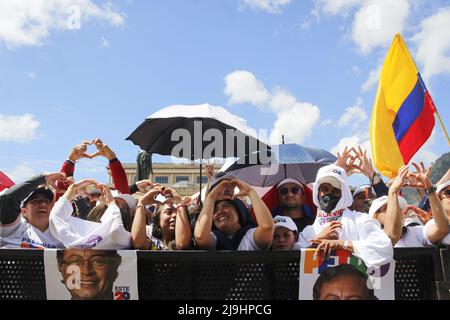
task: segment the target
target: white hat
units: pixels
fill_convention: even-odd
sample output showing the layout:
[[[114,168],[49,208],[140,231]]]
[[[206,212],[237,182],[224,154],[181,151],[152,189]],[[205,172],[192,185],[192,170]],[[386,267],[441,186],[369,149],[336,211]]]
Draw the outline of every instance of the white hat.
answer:
[[[361,193],[365,193],[366,191],[366,189],[370,188],[371,193],[374,194],[375,194],[375,192],[371,185],[362,185],[360,186],[359,186],[355,189],[353,193],[353,197],[354,197],[359,194]]]
[[[350,189],[347,184],[347,176],[345,170],[342,168],[333,164],[322,167],[317,172],[316,180],[313,186],[313,201],[316,206],[320,209],[319,198],[319,194],[318,190],[320,186],[325,183],[329,183],[334,187],[340,189],[342,194],[341,198],[336,206],[335,210],[344,209],[352,205],[353,199]]]
[[[449,186],[450,186],[450,180],[447,181],[441,184],[437,185],[437,189],[436,191],[439,196],[439,193],[445,189]]]
[[[371,216],[373,218],[375,214],[383,205],[387,204],[388,200],[388,196],[383,196],[373,200],[373,201],[369,210],[369,216]],[[400,209],[401,210],[403,210],[407,205],[407,201],[401,196],[397,196],[398,198]]]
[[[298,232],[297,226],[296,225],[292,219],[290,217],[277,215],[277,216],[274,217],[275,228],[282,227],[283,227],[295,232]]]
[[[118,198],[124,200],[127,204],[130,209],[131,210],[135,208],[137,204],[137,201],[132,195],[128,194],[122,194],[118,191],[116,190],[112,190],[111,192],[114,198]]]
[[[277,189],[278,189],[282,186],[286,184],[291,183],[297,185],[302,189],[303,189],[303,187],[301,183],[297,180],[290,178],[286,178],[288,179],[285,179],[281,181],[277,184]]]

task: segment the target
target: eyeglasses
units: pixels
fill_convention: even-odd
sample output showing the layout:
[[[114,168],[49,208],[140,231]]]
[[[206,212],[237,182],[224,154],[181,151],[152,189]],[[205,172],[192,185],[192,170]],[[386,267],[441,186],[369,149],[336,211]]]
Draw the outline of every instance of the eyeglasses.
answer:
[[[285,194],[286,196],[289,192],[289,190],[292,194],[296,195],[300,192],[300,188],[298,187],[286,188],[288,187],[283,187],[279,189],[280,194],[284,196]]]
[[[68,260],[64,260],[64,263],[73,266],[82,267],[84,262],[86,261],[90,264],[89,265],[96,269],[103,269],[107,267],[109,261],[108,257],[99,256],[95,256],[88,259],[84,259],[78,256],[74,257],[73,257]]]
[[[450,189],[447,189],[443,190],[440,194],[440,198],[441,200],[445,198],[450,197]]]

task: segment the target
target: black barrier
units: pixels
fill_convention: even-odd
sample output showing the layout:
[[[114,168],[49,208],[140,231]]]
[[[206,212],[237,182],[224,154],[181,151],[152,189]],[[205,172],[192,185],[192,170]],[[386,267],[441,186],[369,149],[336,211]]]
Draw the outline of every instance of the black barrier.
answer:
[[[278,252],[250,252],[246,251],[234,252],[175,251],[161,252],[137,251],[138,269],[139,299],[148,300],[190,300],[194,299],[223,300],[298,300],[299,282],[300,251]],[[396,269],[395,276],[395,296],[397,300],[416,300],[449,299],[450,260],[448,248],[403,248],[395,250]],[[11,299],[28,299],[41,300],[46,298],[43,250],[23,249],[16,250],[0,249],[0,300]]]

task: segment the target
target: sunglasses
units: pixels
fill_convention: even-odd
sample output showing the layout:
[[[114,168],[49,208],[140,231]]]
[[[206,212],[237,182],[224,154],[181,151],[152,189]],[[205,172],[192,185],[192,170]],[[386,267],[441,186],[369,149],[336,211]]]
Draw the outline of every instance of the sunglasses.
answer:
[[[293,187],[289,189],[290,188],[283,187],[279,189],[280,194],[283,195],[283,196],[288,194],[289,192],[289,190],[292,194],[296,195],[300,192],[300,188],[298,187]]]
[[[440,194],[440,198],[442,199],[445,198],[450,197],[450,189],[445,189],[447,190],[443,190]]]

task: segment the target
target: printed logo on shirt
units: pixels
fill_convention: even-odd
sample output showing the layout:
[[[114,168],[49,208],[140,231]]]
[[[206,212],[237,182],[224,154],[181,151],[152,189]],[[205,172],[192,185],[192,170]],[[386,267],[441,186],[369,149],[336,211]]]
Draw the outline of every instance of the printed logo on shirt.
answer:
[[[22,242],[20,243],[20,247],[23,248],[32,248],[41,249],[50,248],[55,249],[59,247],[57,245],[40,242],[38,242],[32,239],[28,238],[22,238]]]
[[[96,246],[101,240],[102,242],[102,237],[97,235],[92,235],[84,245],[80,245],[79,247],[82,248],[92,248]]]
[[[320,210],[318,210],[318,214],[319,224],[321,225],[334,221],[338,221],[342,216],[344,209],[341,209],[336,211],[328,213]]]

